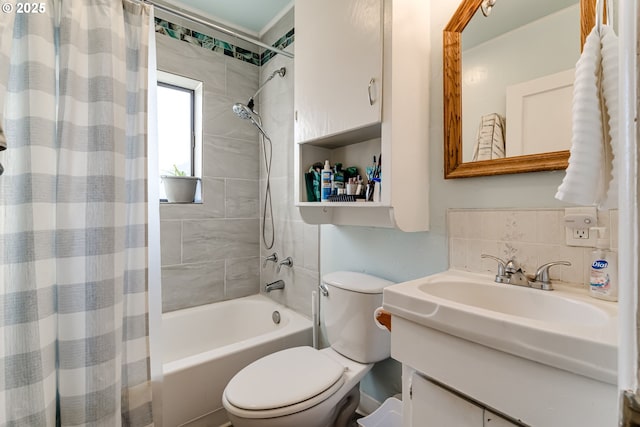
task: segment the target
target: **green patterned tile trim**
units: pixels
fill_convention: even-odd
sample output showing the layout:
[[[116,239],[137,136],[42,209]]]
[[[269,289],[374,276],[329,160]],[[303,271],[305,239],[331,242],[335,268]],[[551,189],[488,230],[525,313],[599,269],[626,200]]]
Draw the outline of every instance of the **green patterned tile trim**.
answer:
[[[261,54],[234,45],[228,42],[206,35],[159,18],[155,18],[155,32],[210,50],[259,66],[264,65],[278,53],[271,51],[266,51]],[[294,29],[293,28],[271,45],[276,48],[284,49],[294,41]]]

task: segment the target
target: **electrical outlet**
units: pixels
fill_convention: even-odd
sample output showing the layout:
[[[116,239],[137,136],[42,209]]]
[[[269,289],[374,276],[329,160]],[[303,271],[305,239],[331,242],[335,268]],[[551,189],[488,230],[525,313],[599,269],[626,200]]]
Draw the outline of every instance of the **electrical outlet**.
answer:
[[[597,227],[597,212],[595,207],[577,207],[575,208],[565,208],[565,215],[564,219],[565,225],[566,246],[596,247],[597,233],[590,231],[590,227]]]
[[[589,231],[588,227],[583,229],[573,229],[573,239],[579,240],[588,239],[589,239]]]

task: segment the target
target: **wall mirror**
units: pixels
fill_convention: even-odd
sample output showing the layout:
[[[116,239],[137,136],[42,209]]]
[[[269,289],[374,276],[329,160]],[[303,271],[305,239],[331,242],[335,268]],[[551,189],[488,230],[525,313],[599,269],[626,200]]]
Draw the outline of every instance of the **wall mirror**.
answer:
[[[571,104],[574,67],[587,34],[593,26],[595,18],[595,0],[463,0],[443,32],[444,114],[444,178],[457,178],[562,169],[567,168],[571,139]]]

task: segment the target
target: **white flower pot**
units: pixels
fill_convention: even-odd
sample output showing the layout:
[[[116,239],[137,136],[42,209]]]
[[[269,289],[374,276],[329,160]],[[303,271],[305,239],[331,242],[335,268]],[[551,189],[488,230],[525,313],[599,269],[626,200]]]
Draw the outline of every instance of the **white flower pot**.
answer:
[[[174,203],[190,203],[194,202],[197,185],[199,178],[188,176],[181,176],[161,175],[168,201]]]

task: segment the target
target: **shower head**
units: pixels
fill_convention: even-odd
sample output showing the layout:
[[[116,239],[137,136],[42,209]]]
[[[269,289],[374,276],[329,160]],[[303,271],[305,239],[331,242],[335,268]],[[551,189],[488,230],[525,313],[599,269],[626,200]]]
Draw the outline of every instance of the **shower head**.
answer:
[[[235,103],[232,108],[233,108],[233,111],[239,118],[244,119],[252,119],[254,113],[248,106],[241,103]]]
[[[241,103],[235,103],[232,108],[234,112],[238,117],[242,119],[249,120],[255,125],[265,138],[270,139],[263,128],[262,128],[260,115],[254,111],[248,106]]]

